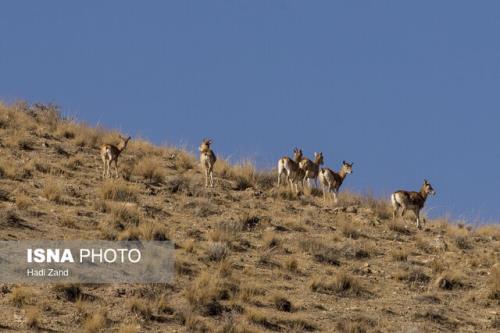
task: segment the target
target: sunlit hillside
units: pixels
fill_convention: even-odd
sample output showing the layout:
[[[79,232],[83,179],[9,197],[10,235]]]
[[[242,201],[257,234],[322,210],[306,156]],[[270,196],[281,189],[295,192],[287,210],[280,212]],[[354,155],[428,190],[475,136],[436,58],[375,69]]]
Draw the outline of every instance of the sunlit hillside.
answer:
[[[392,212],[386,200],[352,194],[343,188],[338,205],[325,202],[317,189],[298,196],[284,187],[276,188],[277,174],[257,170],[249,163],[234,166],[219,158],[215,166],[215,188],[204,188],[205,180],[196,155],[173,147],[160,147],[133,137],[119,159],[120,179],[103,179],[99,146],[103,143],[118,143],[118,133],[61,118],[56,107],[49,105],[17,103],[12,105],[0,104],[0,234],[2,240],[48,239],[171,240],[176,246],[175,278],[169,284],[45,285],[2,285],[0,292],[0,326],[3,332],[41,331],[46,332],[453,332],[498,332],[500,325],[500,232],[498,225],[475,228],[442,220],[427,221],[422,230],[417,230],[411,213],[406,220],[392,221]],[[200,140],[215,133],[200,133]]]

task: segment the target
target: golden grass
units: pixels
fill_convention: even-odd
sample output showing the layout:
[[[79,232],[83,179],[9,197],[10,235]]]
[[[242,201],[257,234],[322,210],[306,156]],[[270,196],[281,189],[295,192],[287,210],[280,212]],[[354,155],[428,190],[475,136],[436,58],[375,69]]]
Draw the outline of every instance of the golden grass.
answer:
[[[32,306],[34,307],[29,307],[26,311],[26,324],[27,328],[38,331],[41,327],[41,313],[40,308]]]
[[[42,195],[47,199],[55,203],[59,204],[63,203],[64,192],[64,188],[62,182],[59,180],[55,178],[49,178],[44,181],[43,189],[42,191]]]
[[[158,184],[163,182],[166,174],[163,165],[162,161],[158,158],[154,157],[145,157],[140,159],[138,163],[134,166],[132,174],[142,178],[150,183]]]
[[[34,304],[36,300],[36,295],[34,291],[30,287],[22,286],[18,286],[13,289],[9,295],[9,301],[14,305],[18,307],[22,307],[22,306]]]
[[[358,280],[344,271],[339,271],[333,278],[325,277],[319,277],[315,278],[310,282],[309,286],[312,291],[320,293],[332,294],[336,294],[340,296],[361,296],[367,292],[365,288],[360,284]]]
[[[136,187],[121,180],[106,180],[101,186],[98,191],[102,200],[110,200],[128,202],[137,202],[138,200],[139,191]]]
[[[85,321],[82,327],[83,332],[86,333],[96,333],[100,332],[107,327],[108,322],[107,313],[104,311],[100,311],[102,312],[97,312],[89,316],[88,317]]]

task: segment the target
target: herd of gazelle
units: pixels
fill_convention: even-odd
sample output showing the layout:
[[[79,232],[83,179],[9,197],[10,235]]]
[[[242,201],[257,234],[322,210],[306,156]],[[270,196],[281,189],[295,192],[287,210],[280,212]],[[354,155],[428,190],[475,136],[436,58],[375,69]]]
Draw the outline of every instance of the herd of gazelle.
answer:
[[[343,162],[340,170],[336,172],[328,168],[321,168],[324,162],[322,153],[314,153],[314,161],[304,157],[301,149],[295,147],[293,159],[287,156],[281,158],[278,162],[278,188],[281,184],[281,181],[284,176],[292,191],[299,193],[299,185],[300,183],[303,187],[305,183],[310,189],[312,180],[317,184],[318,178],[322,188],[324,201],[327,201],[327,194],[331,192],[335,203],[338,201],[337,196],[339,190],[347,175],[353,173],[353,163]],[[394,192],[391,196],[391,201],[393,208],[393,218],[395,220],[400,210],[400,216],[403,217],[407,210],[414,212],[416,219],[417,228],[421,228],[420,219],[420,213],[429,194],[435,195],[435,192],[431,184],[425,179],[420,191],[407,191],[401,190]],[[100,150],[101,158],[103,162],[103,178],[110,177],[110,166],[113,162],[117,179],[118,177],[118,159],[120,155],[125,149],[131,137],[125,138],[119,135],[120,141],[117,145],[107,144],[102,145]],[[213,170],[217,159],[215,154],[211,148],[212,140],[208,139],[204,139],[199,148],[201,166],[205,174],[205,187],[214,187]]]

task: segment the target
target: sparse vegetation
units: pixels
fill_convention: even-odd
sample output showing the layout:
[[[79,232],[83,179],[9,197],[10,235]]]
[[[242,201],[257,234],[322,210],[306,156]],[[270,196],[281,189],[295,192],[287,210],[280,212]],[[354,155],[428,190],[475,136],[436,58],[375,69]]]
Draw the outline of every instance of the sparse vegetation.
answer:
[[[325,205],[317,192],[297,195],[284,187],[276,189],[276,171],[260,171],[251,163],[232,164],[220,158],[215,165],[215,188],[203,188],[204,178],[197,155],[181,148],[156,146],[142,139],[132,139],[119,164],[121,179],[102,179],[102,164],[98,154],[100,143],[117,143],[119,134],[61,118],[56,107],[21,103],[9,106],[0,103],[0,224],[4,240],[52,239],[170,240],[175,248],[175,276],[169,284],[72,285],[68,284],[35,287],[7,284],[0,286],[0,320],[7,330],[38,330],[129,333],[146,331],[229,332],[279,332],[330,331],[347,332],[396,331],[408,328],[407,321],[415,321],[423,331],[491,331],[500,327],[493,311],[500,297],[498,262],[500,229],[496,224],[474,228],[444,219],[429,221],[422,231],[416,229],[413,216],[393,222],[388,200],[343,190],[336,206]],[[455,323],[459,312],[450,310],[449,303],[460,310],[460,327]]]

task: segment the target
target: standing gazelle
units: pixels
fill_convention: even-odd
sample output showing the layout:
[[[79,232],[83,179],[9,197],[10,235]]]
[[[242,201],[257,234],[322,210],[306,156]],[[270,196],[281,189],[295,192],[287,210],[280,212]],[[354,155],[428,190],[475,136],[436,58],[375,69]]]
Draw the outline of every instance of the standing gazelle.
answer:
[[[305,158],[299,163],[299,167],[303,170],[304,174],[303,182],[307,184],[310,189],[310,180],[313,179],[317,187],[317,179],[320,169],[320,167],[323,163],[323,156],[322,152],[318,153],[314,152],[314,162],[309,159]]]
[[[345,161],[343,161],[343,164],[339,172],[337,173],[332,170],[328,168],[322,168],[319,173],[319,179],[322,186],[323,193],[323,197],[326,203],[326,192],[332,192],[335,204],[338,202],[337,196],[339,189],[347,175],[352,173],[352,169],[353,163],[348,163]]]
[[[114,165],[116,174],[116,178],[118,178],[118,170],[117,165],[119,156],[126,147],[131,137],[124,138],[119,134],[120,141],[118,145],[106,144],[102,144],[100,152],[101,158],[103,162],[103,178],[107,177],[105,176],[111,177],[110,172],[110,166],[113,161]]]
[[[298,184],[304,177],[302,169],[300,169],[299,164],[303,157],[302,150],[298,148],[294,148],[294,160],[287,156],[281,158],[278,162],[278,188],[280,185],[282,175],[286,175],[286,182],[290,184],[291,191],[293,191],[295,183],[295,190],[298,194]]]
[[[210,177],[210,187],[214,187],[213,175],[213,171],[214,165],[217,159],[214,153],[210,147],[212,143],[212,139],[204,139],[201,144],[199,148],[200,154],[200,161],[201,165],[205,172],[205,186],[208,187],[209,181]]]
[[[429,194],[435,195],[436,193],[430,183],[426,179],[419,192],[411,191],[407,191],[401,190],[394,192],[391,196],[391,200],[394,211],[393,212],[393,219],[395,219],[398,212],[399,208],[402,208],[401,217],[403,217],[407,210],[413,211],[416,217],[417,228],[421,229],[420,220],[420,212],[424,205],[427,198]]]

